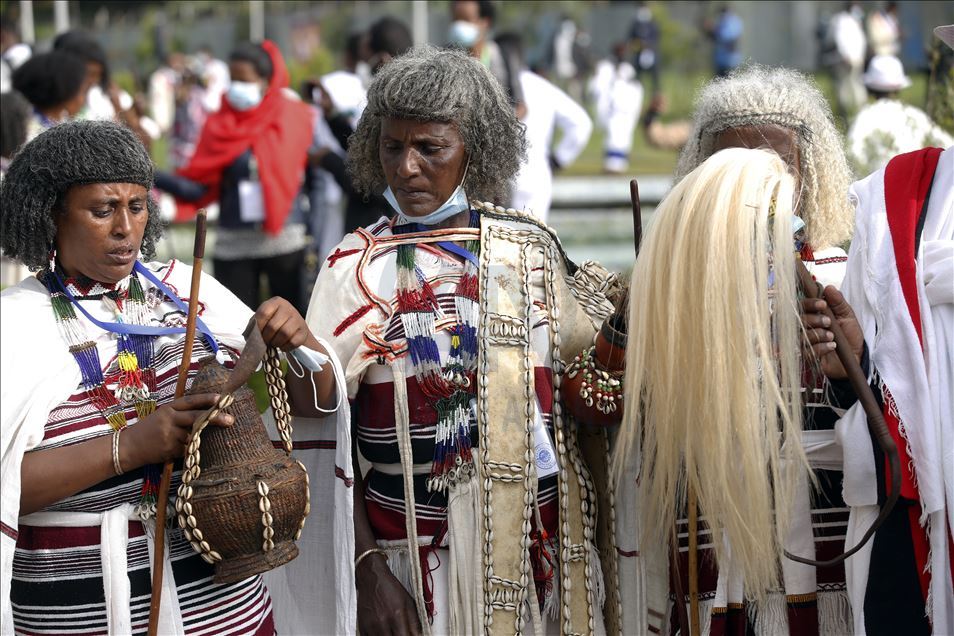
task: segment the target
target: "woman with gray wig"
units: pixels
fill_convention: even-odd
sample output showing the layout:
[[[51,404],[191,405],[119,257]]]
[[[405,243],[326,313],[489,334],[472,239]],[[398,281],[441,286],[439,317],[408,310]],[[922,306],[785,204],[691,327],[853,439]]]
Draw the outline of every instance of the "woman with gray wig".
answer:
[[[307,318],[313,331],[328,339],[345,364],[348,390],[355,411],[355,564],[358,627],[364,634],[477,633],[494,626],[510,633],[551,629],[584,634],[603,630],[605,592],[608,620],[618,619],[615,548],[596,544],[597,510],[610,511],[609,489],[584,464],[582,448],[591,440],[600,465],[606,461],[605,438],[596,433],[581,441],[558,403],[561,365],[591,343],[597,327],[611,311],[616,278],[592,262],[577,266],[567,259],[555,234],[526,214],[493,204],[506,198],[526,150],[525,134],[501,86],[480,63],[462,52],[421,47],[392,60],[375,75],[368,92],[368,103],[350,143],[349,162],[356,186],[367,193],[382,193],[396,214],[347,236],[328,258],[315,286]]]
[[[463,188],[473,200],[498,201],[507,198],[512,182],[526,153],[526,143],[522,125],[513,117],[501,117],[500,95],[486,82],[487,76],[476,65],[465,63],[463,57],[427,49],[420,49],[395,59],[386,74],[376,76],[369,91],[365,113],[350,140],[349,153],[349,166],[356,188],[366,192],[379,192],[388,185],[383,163],[380,159],[382,128],[388,120],[453,123],[468,158],[463,176]]]
[[[192,269],[181,262],[149,262],[163,228],[151,193],[154,174],[151,158],[133,132],[113,122],[82,121],[59,124],[40,134],[18,152],[0,186],[3,253],[38,272],[0,294],[2,402],[2,475],[0,603],[4,633],[41,631],[47,634],[144,632],[151,594],[149,545],[154,528],[162,464],[183,457],[185,442],[197,418],[216,403],[217,395],[197,394],[173,398],[184,347],[185,302],[178,295],[190,289]],[[159,633],[274,634],[271,599],[259,575],[226,586],[213,583],[213,569],[190,546],[181,529],[167,532],[164,591],[158,625]],[[290,351],[303,347],[323,356],[326,351],[309,331],[302,316],[284,299],[271,298],[253,312],[211,277],[202,276],[199,331],[188,369],[193,377],[201,359],[214,356],[225,364],[245,347],[244,330],[254,318],[268,344]],[[315,416],[318,402],[328,407],[335,384],[331,364],[322,371],[288,378],[294,412]],[[230,426],[235,418],[223,411],[211,419],[213,425]],[[172,482],[182,476],[180,460]]]

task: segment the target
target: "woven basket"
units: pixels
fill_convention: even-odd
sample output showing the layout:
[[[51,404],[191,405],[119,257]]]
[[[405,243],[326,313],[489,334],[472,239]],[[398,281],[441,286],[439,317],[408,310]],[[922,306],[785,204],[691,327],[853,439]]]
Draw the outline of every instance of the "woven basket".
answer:
[[[286,436],[288,453],[276,449],[268,436],[252,391],[244,384],[230,393],[235,400],[224,410],[235,417],[232,427],[209,426],[199,430],[190,441],[186,462],[186,472],[195,463],[199,468],[184,477],[177,502],[178,520],[194,549],[215,567],[214,582],[221,584],[232,583],[275,568],[295,558],[299,551],[294,542],[300,535],[309,506],[308,477],[303,465],[290,457],[290,433]],[[233,377],[230,371],[211,358],[200,361],[200,369],[188,393],[226,393]]]

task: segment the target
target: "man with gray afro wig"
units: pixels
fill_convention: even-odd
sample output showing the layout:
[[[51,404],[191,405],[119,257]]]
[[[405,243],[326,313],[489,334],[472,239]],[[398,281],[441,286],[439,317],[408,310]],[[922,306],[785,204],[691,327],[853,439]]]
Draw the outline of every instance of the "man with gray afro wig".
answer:
[[[525,130],[516,118],[504,90],[490,72],[476,60],[457,50],[440,50],[428,45],[413,49],[388,63],[374,77],[368,89],[368,104],[350,141],[348,166],[358,190],[368,193],[380,193],[386,185],[379,155],[379,140],[383,120],[388,118],[455,123],[463,139],[469,162],[463,186],[470,199],[499,202],[508,198],[513,181],[526,154]]]
[[[71,186],[98,183],[131,183],[151,189],[153,185],[154,166],[146,150],[135,134],[124,126],[109,121],[74,121],[55,126],[45,131],[20,150],[0,186],[0,201],[2,205],[2,228],[0,244],[5,255],[21,262],[34,272],[48,265],[56,233],[56,217],[62,210],[65,195]],[[162,233],[162,225],[157,205],[150,195],[147,202],[149,216],[140,249],[147,258],[154,254],[156,244]]]
[[[801,191],[798,212],[805,222],[806,237],[810,245],[817,250],[836,246],[849,239],[853,221],[853,211],[847,196],[851,178],[841,138],[834,125],[829,105],[812,80],[793,70],[754,65],[734,73],[727,78],[713,80],[704,87],[697,98],[692,134],[680,157],[676,173],[677,180],[685,176],[717,150],[740,144],[718,139],[728,130],[745,128],[763,130],[767,127],[781,128],[794,134],[798,161],[793,167],[800,177]],[[763,144],[772,147],[771,139],[765,139]]]

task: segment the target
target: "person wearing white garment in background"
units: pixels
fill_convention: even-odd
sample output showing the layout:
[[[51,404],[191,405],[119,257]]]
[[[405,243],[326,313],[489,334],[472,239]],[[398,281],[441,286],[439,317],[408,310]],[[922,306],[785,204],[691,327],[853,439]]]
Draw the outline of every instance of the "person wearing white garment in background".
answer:
[[[86,104],[84,109],[79,115],[79,119],[104,120],[116,120],[119,113],[130,110],[134,104],[132,95],[115,85],[112,79],[107,54],[101,44],[89,33],[79,30],[71,30],[58,35],[53,44],[53,49],[69,53],[83,60],[86,65],[86,79],[89,89],[86,95]]]
[[[355,128],[367,102],[366,95],[366,85],[358,71],[358,66],[362,59],[362,50],[367,34],[363,33],[356,33],[349,36],[346,44],[343,68],[322,76],[319,88],[328,94],[337,113],[347,115],[351,127]],[[315,98],[316,102],[320,103],[320,99]]]
[[[642,85],[636,78],[636,72],[632,65],[626,61],[627,47],[625,43],[617,43],[613,48],[612,57],[599,61],[594,75],[589,84],[589,94],[595,102],[597,122],[606,134],[604,145],[604,170],[609,173],[623,173],[629,168],[629,154],[632,147],[635,126],[640,114],[643,95]]]
[[[29,44],[23,43],[20,38],[19,30],[17,24],[5,17],[0,17],[0,94],[9,92],[12,88],[12,73],[31,57],[33,52]]]
[[[855,634],[954,634],[954,563],[952,557],[954,518],[954,336],[954,147],[922,149],[896,156],[885,167],[850,187],[850,197],[856,205],[856,223],[842,294],[830,286],[824,293],[856,352],[863,339],[868,353],[861,362],[870,362],[869,376],[884,407],[885,420],[898,448],[901,469],[901,497],[886,520],[865,548],[845,563]],[[836,425],[836,434],[844,452],[844,499],[851,509],[845,545],[854,545],[876,516],[885,496],[886,463],[881,452],[873,449],[862,409],[856,403]],[[836,361],[830,332],[826,329],[814,329],[809,337],[828,377],[837,378],[844,372]],[[943,41],[954,48],[954,24],[934,30]]]
[[[863,13],[860,2],[847,2],[841,11],[832,16],[826,35],[825,42],[826,49],[823,55],[823,62],[829,69],[836,86],[838,112],[839,116],[846,120],[859,110],[864,104],[866,97],[862,76],[864,70],[867,42],[862,23]]]
[[[197,50],[196,57],[199,63],[205,88],[205,95],[202,103],[208,113],[216,112],[220,109],[223,96],[229,87],[230,81],[229,67],[223,60],[216,58],[208,45],[204,45]]]
[[[149,113],[163,135],[168,135],[174,126],[176,111],[176,94],[187,65],[187,61],[183,53],[173,52],[168,54],[161,66],[150,75],[148,87]]]
[[[574,161],[586,145],[592,131],[592,123],[584,108],[563,91],[538,74],[523,68],[519,72],[519,79],[527,108],[522,120],[525,125],[528,144],[527,158],[517,175],[511,204],[514,209],[527,211],[546,224],[552,197],[553,172],[562,169]],[[515,33],[507,33],[496,38],[497,44],[509,59],[516,59],[523,63],[522,39]],[[554,131],[558,128],[562,134],[559,143],[553,148]]]
[[[884,167],[891,158],[900,154],[931,146],[946,148],[954,143],[954,137],[935,123],[922,110],[898,100],[898,94],[912,85],[911,81],[906,75],[901,60],[891,55],[880,55],[872,58],[863,78],[866,87],[873,100],[859,111],[847,134],[849,159],[857,174],[868,174]]]
[[[901,48],[902,34],[898,18],[898,2],[886,2],[883,7],[869,14],[866,21],[866,26],[870,55],[874,56],[883,55],[898,55]]]

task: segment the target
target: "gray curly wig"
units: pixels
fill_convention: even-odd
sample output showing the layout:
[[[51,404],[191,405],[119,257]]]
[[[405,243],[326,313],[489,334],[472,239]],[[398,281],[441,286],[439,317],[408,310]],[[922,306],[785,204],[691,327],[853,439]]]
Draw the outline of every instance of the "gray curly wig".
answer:
[[[470,161],[463,187],[471,200],[501,202],[509,196],[511,185],[526,154],[525,128],[517,119],[513,108],[497,80],[480,62],[457,50],[439,50],[429,45],[415,48],[387,63],[374,77],[368,91],[368,104],[349,143],[348,166],[357,189],[367,194],[379,193],[387,186],[379,157],[379,140],[383,119],[392,118],[456,123]]]
[[[117,123],[102,121],[73,121],[53,126],[22,147],[10,165],[0,187],[0,205],[3,211],[0,226],[0,246],[6,256],[20,261],[34,272],[46,266],[56,235],[56,215],[61,213],[65,195],[71,186],[95,183],[132,183],[151,189],[153,185],[154,169],[148,153],[134,133]],[[157,205],[150,194],[147,200],[148,218],[141,248],[144,256],[150,258],[154,255],[156,243],[162,236],[162,223]]]
[[[853,227],[854,212],[848,198],[851,175],[847,162],[841,137],[835,127],[829,105],[812,80],[793,70],[752,65],[725,78],[710,81],[698,94],[691,136],[680,157],[676,172],[678,182],[712,154],[715,139],[723,130],[743,126],[776,125],[793,131],[797,134],[801,158],[801,189],[799,213],[805,221],[808,241],[817,250],[843,243],[850,237]]]

